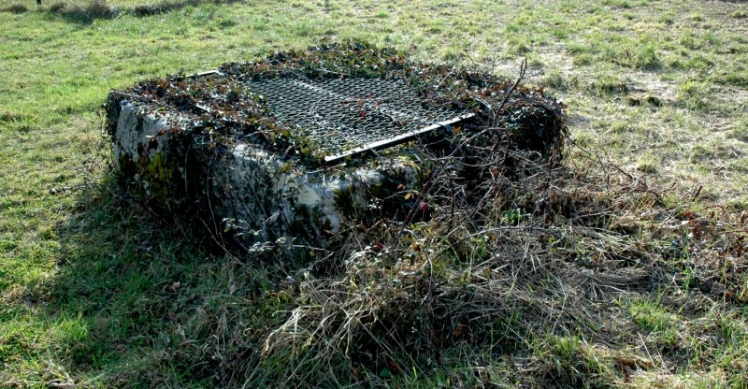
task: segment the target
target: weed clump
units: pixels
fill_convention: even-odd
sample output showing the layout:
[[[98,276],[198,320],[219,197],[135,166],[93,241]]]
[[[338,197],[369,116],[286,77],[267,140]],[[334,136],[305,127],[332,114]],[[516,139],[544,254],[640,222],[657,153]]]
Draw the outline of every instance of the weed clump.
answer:
[[[11,4],[11,5],[4,7],[0,10],[0,12],[7,12],[16,14],[20,14],[28,12],[28,8],[25,5],[21,4]]]
[[[57,2],[53,4],[52,4],[49,9],[50,12],[58,14],[62,12],[68,7],[67,3],[63,2]]]
[[[97,19],[112,19],[123,13],[120,8],[111,6],[104,0],[94,0],[83,6],[62,1],[52,4],[49,9],[49,12],[62,16],[70,20],[81,23],[90,23]]]
[[[94,0],[88,4],[85,8],[85,12],[88,17],[94,19],[101,19],[112,18],[118,14],[118,9],[111,7],[107,4],[105,0]]]

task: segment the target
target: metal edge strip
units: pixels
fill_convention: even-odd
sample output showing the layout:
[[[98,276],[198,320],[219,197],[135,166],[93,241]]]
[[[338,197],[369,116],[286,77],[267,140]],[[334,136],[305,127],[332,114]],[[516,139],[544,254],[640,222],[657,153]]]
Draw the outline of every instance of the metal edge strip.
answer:
[[[370,151],[374,151],[398,145],[412,140],[419,136],[430,132],[442,127],[451,125],[473,118],[477,114],[471,113],[458,116],[454,118],[444,121],[413,131],[394,137],[370,143],[354,149],[349,150],[343,153],[331,156],[326,156],[324,159],[325,164],[329,166],[338,164],[344,161],[348,158],[356,156]]]

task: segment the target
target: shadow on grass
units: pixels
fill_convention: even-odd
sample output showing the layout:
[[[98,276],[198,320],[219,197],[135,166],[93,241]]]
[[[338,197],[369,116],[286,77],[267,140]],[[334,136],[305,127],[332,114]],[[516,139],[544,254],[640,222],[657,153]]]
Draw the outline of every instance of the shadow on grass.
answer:
[[[476,373],[475,360],[486,360],[499,371],[506,368],[503,355],[523,356],[537,352],[531,373],[515,378],[540,387],[598,387],[599,383],[618,379],[612,361],[585,342],[605,343],[605,317],[585,317],[586,309],[597,309],[586,291],[611,283],[631,291],[648,289],[650,274],[624,271],[610,280],[588,277],[579,266],[542,247],[535,251],[535,260],[524,260],[523,250],[539,240],[532,230],[509,227],[496,240],[447,242],[451,257],[436,258],[438,271],[404,273],[397,283],[382,283],[391,275],[412,267],[405,261],[380,269],[379,261],[363,260],[340,277],[312,279],[295,288],[282,285],[300,264],[269,259],[244,262],[209,248],[211,237],[199,230],[187,232],[178,221],[156,221],[145,208],[128,200],[112,182],[79,194],[79,211],[59,227],[60,251],[58,274],[44,285],[47,317],[74,320],[70,333],[56,348],[55,361],[77,383],[87,386],[122,387],[269,387],[283,381],[293,388],[314,381],[321,387],[339,386],[338,380],[374,386],[399,371],[392,387],[414,386],[434,387],[441,374],[469,382],[489,382]],[[384,247],[396,247],[396,230],[392,232]],[[427,360],[442,361],[447,363],[436,372]],[[464,278],[466,266],[482,278]],[[302,342],[311,331],[321,340]],[[415,378],[395,362],[419,372]],[[357,378],[351,368],[367,372]],[[356,287],[381,283],[386,287]],[[338,341],[342,333],[349,343]]]
[[[82,6],[75,4],[70,4],[63,1],[52,4],[49,9],[48,12],[69,22],[81,24],[90,24],[97,20],[108,20],[115,19],[124,15],[130,15],[138,17],[144,17],[161,14],[183,9],[190,6],[195,7],[205,4],[215,4],[217,5],[241,2],[244,0],[202,0],[164,1],[153,4],[144,4],[126,8],[110,6],[105,0],[93,0],[87,6]]]
[[[62,336],[63,344],[56,346],[56,363],[64,368],[76,383],[95,377],[91,384],[109,387],[174,387],[215,386],[220,364],[237,353],[252,355],[263,327],[273,323],[272,313],[285,307],[280,298],[267,298],[277,266],[271,266],[266,262],[244,263],[211,247],[209,235],[182,232],[179,223],[154,220],[150,213],[117,193],[116,185],[110,183],[81,194],[79,212],[59,227],[60,253],[57,274],[42,287],[47,300],[47,316],[54,318],[77,317],[77,335]],[[235,340],[236,334],[246,334]]]
[[[176,220],[156,221],[147,209],[129,200],[111,181],[78,196],[79,211],[60,226],[60,270],[47,287],[49,316],[77,318],[78,336],[68,336],[56,355],[56,363],[67,368],[76,383],[101,376],[94,384],[107,387],[277,386],[298,387],[312,381],[324,388],[351,382],[374,386],[398,373],[393,387],[435,387],[439,374],[460,376],[473,387],[488,381],[475,371],[475,359],[495,361],[498,370],[504,369],[503,354],[523,355],[547,348],[546,343],[570,337],[586,328],[603,328],[604,320],[595,317],[591,326],[582,322],[584,308],[593,306],[585,291],[609,281],[592,279],[568,259],[577,257],[576,244],[567,254],[538,245],[537,228],[549,232],[555,218],[542,215],[530,222],[536,197],[520,198],[479,206],[466,205],[464,213],[453,213],[422,227],[425,235],[444,236],[476,209],[496,215],[492,226],[510,223],[494,237],[478,240],[468,226],[456,237],[433,240],[426,249],[447,253],[442,256],[419,257],[425,250],[399,238],[396,228],[363,239],[397,250],[396,256],[379,258],[370,250],[363,258],[349,263],[341,276],[307,274],[282,283],[300,267],[292,261],[239,261],[230,256],[204,249],[212,239],[204,232],[187,230]],[[578,358],[577,350],[587,349],[580,342],[562,343],[557,357],[538,357],[534,370],[522,379],[546,388],[557,382],[559,387],[588,386],[617,377],[610,362],[571,374],[559,373],[554,361],[563,359],[568,366],[591,365],[596,356]],[[587,208],[606,209],[608,202],[554,192],[554,199],[546,207],[558,210],[559,216],[597,227],[598,213]],[[546,179],[572,177],[526,158],[517,192],[528,193]],[[641,287],[643,276],[636,272],[626,286]],[[588,331],[584,338],[602,343],[597,331]],[[407,249],[414,252],[409,261],[398,260]],[[562,236],[563,230],[557,229],[548,237]],[[533,246],[533,260],[524,260]],[[521,221],[536,223],[519,229]],[[442,364],[436,374],[432,360]],[[434,380],[433,384],[421,384],[419,379]],[[478,234],[492,233],[482,227]]]

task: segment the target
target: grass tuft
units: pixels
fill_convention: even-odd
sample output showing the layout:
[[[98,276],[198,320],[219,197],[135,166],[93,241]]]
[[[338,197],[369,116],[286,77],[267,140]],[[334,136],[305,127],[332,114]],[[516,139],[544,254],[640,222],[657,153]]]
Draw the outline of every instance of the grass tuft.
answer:
[[[28,12],[28,8],[25,5],[21,4],[11,4],[11,5],[0,8],[0,12],[5,12],[17,14],[20,14]]]
[[[50,6],[49,11],[53,13],[58,14],[62,12],[68,7],[67,3],[63,2],[58,2],[54,3]]]
[[[553,72],[546,74],[543,78],[543,82],[542,82],[544,86],[553,88],[559,90],[563,90],[567,88],[567,82],[564,77],[560,72]]]
[[[599,96],[608,96],[618,94],[626,94],[629,90],[628,85],[618,77],[611,75],[602,75],[595,81],[589,84],[588,90],[593,93]]]

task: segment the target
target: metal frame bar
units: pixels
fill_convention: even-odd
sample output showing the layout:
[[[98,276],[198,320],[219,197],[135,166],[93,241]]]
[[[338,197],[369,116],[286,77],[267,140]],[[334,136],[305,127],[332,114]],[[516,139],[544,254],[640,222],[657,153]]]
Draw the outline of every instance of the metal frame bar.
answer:
[[[345,161],[347,158],[351,158],[367,152],[380,150],[402,144],[415,139],[417,137],[433,131],[439,128],[452,125],[475,117],[474,113],[461,115],[449,120],[441,122],[413,131],[394,137],[370,143],[354,149],[349,150],[343,153],[331,156],[324,157],[325,164],[329,166],[338,164]]]
[[[210,71],[206,71],[198,73],[190,74],[185,77],[192,78],[200,78],[206,76],[217,74],[220,74],[219,70],[208,70]]]

